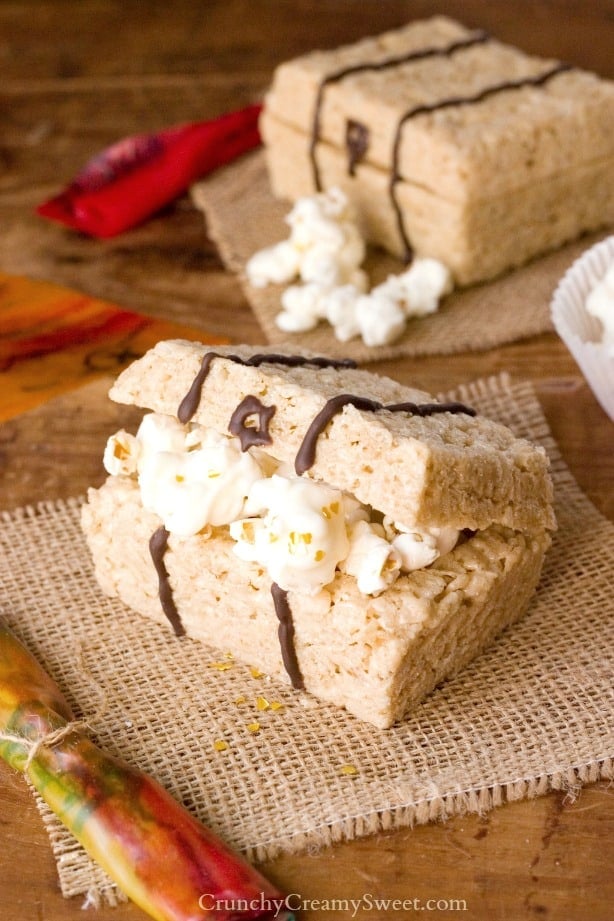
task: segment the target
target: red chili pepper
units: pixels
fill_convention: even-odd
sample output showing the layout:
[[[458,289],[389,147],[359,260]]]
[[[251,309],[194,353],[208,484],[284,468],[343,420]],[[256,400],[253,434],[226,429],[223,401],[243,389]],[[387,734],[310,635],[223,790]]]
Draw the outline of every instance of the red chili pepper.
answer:
[[[259,145],[261,140],[257,124],[262,105],[256,104],[243,109],[225,114],[213,120],[170,128],[157,133],[131,136],[114,144],[92,159],[61,193],[38,206],[37,213],[89,235],[104,238],[112,237],[140,223],[186,191],[191,183]]]

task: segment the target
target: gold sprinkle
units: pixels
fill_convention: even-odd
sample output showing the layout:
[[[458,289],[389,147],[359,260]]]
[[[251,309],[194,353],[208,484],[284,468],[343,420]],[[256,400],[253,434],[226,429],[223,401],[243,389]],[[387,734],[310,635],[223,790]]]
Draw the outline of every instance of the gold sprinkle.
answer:
[[[349,776],[354,776],[358,774],[358,769],[354,765],[350,764],[345,764],[341,766],[340,772],[344,775]]]
[[[256,700],[256,706],[259,711],[264,711],[270,709],[270,703],[266,698],[262,696],[258,696]]]
[[[245,703],[246,699],[245,695],[241,695],[237,697],[236,696],[235,701],[234,700],[235,705],[239,705]]]
[[[261,727],[258,721],[255,721],[248,724],[247,723],[247,728],[250,732],[255,733],[259,732],[259,731]]]
[[[258,679],[264,677],[264,674],[257,668],[252,666],[251,668],[250,666],[250,673],[253,678]]]
[[[275,700],[274,700],[270,702],[270,709],[274,711],[278,711],[284,709],[284,704],[279,701]]]
[[[175,479],[177,483],[181,483],[185,481],[185,477],[183,475],[177,474],[176,473]]]
[[[113,455],[119,460],[127,459],[130,453],[127,447],[119,442],[115,442],[114,446]]]
[[[255,541],[255,535],[253,523],[245,521],[242,525],[242,535],[243,539],[253,544]]]
[[[208,663],[208,667],[215,669],[219,671],[224,671],[228,670],[232,668],[234,663],[231,661],[222,661],[216,662]]]
[[[216,739],[213,744],[214,749],[219,752],[226,751],[229,747],[227,742],[221,739]]]
[[[325,554],[323,550],[318,550],[314,555],[314,559],[316,562],[320,562],[324,558]]]
[[[224,658],[230,660],[234,659],[234,656],[232,652],[230,651],[228,651],[224,653]]]
[[[331,512],[334,514],[338,514],[340,506],[339,507],[339,502],[336,501],[331,503],[330,508]]]

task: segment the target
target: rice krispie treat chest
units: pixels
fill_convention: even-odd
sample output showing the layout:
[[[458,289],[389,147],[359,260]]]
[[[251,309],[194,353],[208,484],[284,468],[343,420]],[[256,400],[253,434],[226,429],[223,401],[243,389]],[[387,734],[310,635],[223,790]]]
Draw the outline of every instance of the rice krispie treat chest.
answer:
[[[196,343],[173,341],[160,343],[120,375],[110,394],[114,400],[148,409],[136,434],[120,431],[110,438],[103,458],[109,477],[99,490],[90,489],[82,520],[101,589],[169,629],[169,644],[186,633],[382,728],[391,726],[447,676],[453,675],[524,612],[535,588],[554,525],[552,490],[546,452],[463,404],[438,402],[428,394],[357,368],[350,362],[305,354],[261,353],[243,345],[211,352]]]
[[[368,239],[406,260],[414,254],[437,258],[451,270],[458,284],[465,285],[491,278],[577,236],[614,222],[614,84],[564,63],[536,58],[444,17],[437,17],[330,51],[316,51],[278,66],[260,118],[273,194],[291,200],[339,185],[349,196]]]

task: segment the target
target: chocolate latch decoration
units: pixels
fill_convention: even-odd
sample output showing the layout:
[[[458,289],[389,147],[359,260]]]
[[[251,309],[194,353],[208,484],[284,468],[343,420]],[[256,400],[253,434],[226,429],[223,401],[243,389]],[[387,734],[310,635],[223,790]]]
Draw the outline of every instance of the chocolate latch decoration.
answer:
[[[246,451],[249,447],[271,444],[272,440],[269,430],[269,424],[276,410],[276,406],[265,406],[255,395],[248,395],[240,403],[232,414],[228,427],[231,434],[239,438],[242,451]],[[251,419],[256,415],[258,419],[257,427],[247,423]]]

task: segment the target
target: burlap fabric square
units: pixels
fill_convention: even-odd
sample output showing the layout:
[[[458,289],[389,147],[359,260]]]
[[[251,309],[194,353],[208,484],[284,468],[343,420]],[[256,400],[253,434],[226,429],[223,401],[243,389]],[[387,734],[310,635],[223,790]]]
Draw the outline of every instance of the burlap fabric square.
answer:
[[[400,339],[388,346],[368,347],[358,338],[345,343],[337,341],[330,325],[321,322],[312,332],[287,334],[276,327],[275,318],[280,310],[281,286],[273,285],[258,290],[248,284],[244,271],[245,264],[253,252],[289,236],[284,219],[290,208],[288,203],[274,199],[269,187],[263,151],[258,151],[240,159],[192,187],[192,200],[205,214],[208,232],[215,242],[226,266],[238,275],[246,297],[269,344],[297,345],[335,357],[350,357],[361,363],[402,356],[415,356],[485,350],[552,330],[549,306],[555,286],[566,270],[585,249],[606,236],[605,232],[589,235],[492,282],[456,291],[444,299],[437,313],[410,321]],[[372,250],[365,265],[373,286],[403,269],[401,262],[379,250]]]
[[[483,812],[500,803],[613,776],[614,710],[611,693],[614,676],[612,569],[614,565],[614,528],[585,497],[562,462],[530,384],[512,382],[505,376],[476,382],[450,394],[545,446],[552,460],[559,528],[548,556],[540,586],[527,616],[457,677],[441,686],[402,725],[383,731],[224,657],[224,650],[211,649],[134,614],[99,591],[79,525],[80,501],[52,502],[0,516],[0,613],[59,683],[77,715],[86,720],[97,743],[149,772],[202,820],[251,859],[266,859],[282,851],[297,851],[382,830],[440,819],[462,811]],[[86,894],[89,905],[113,902],[122,896],[42,804],[64,895]],[[215,740],[226,741],[226,750],[216,751]],[[249,731],[254,720],[261,730]]]

